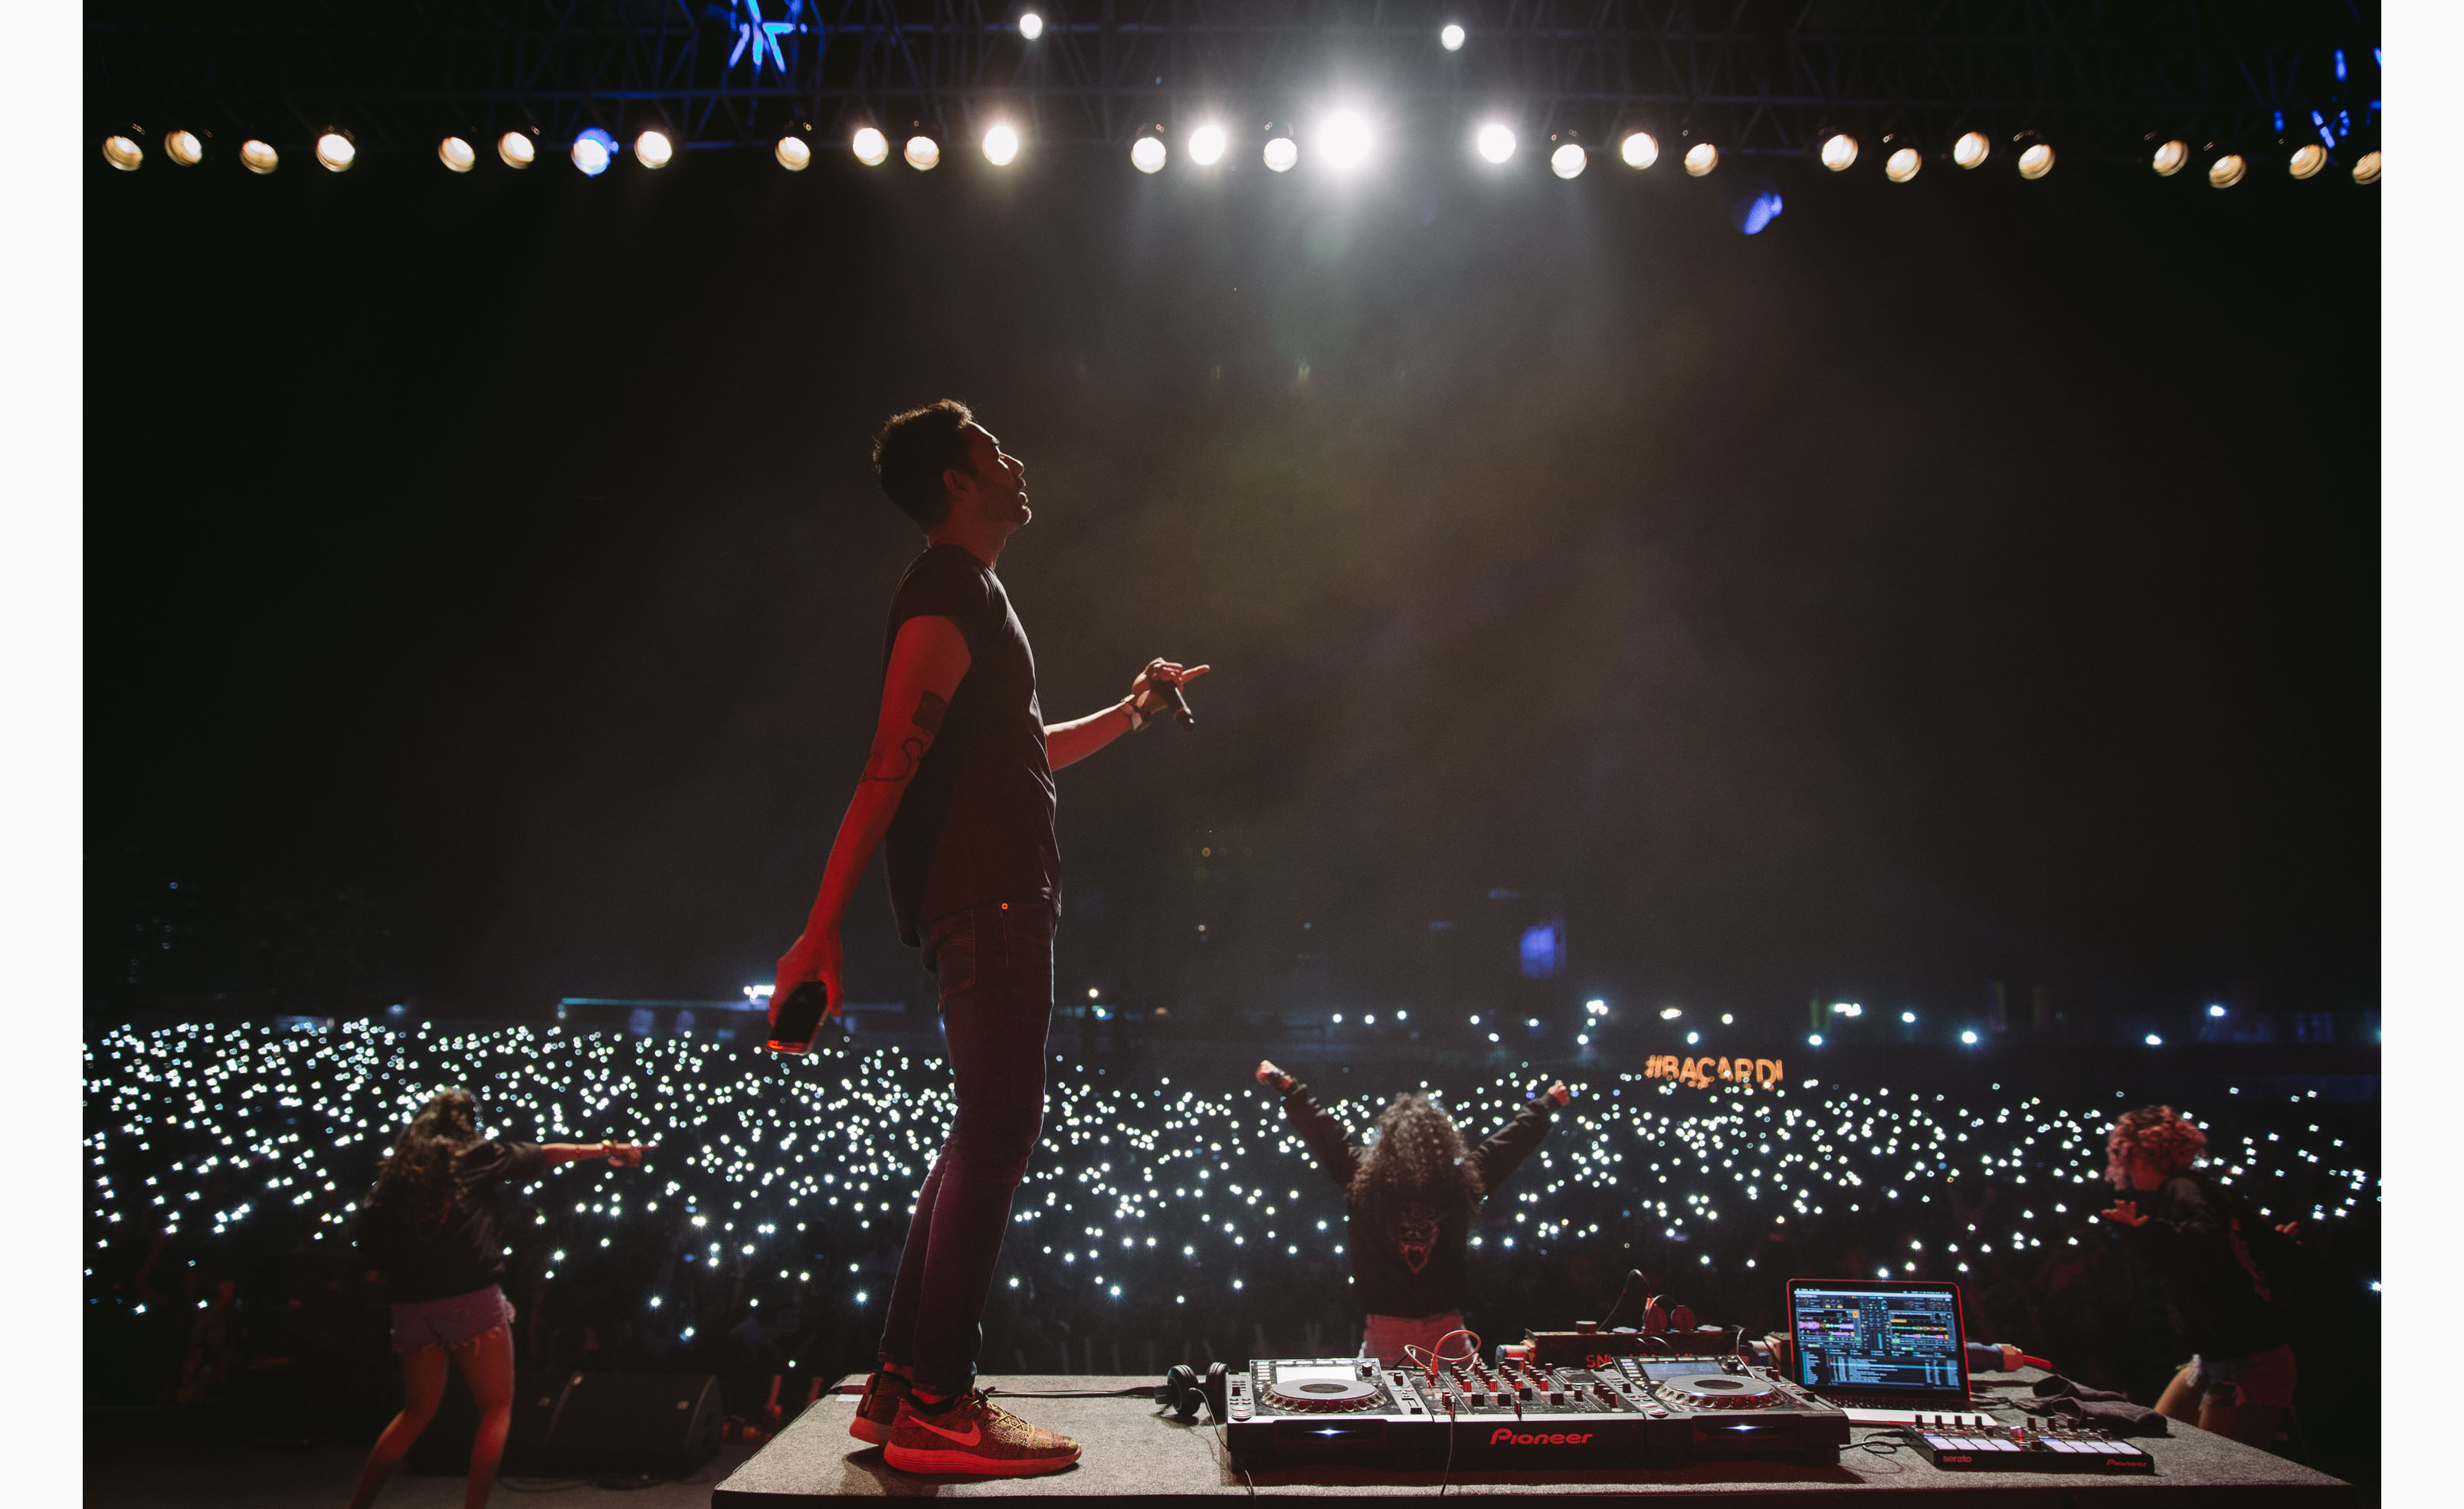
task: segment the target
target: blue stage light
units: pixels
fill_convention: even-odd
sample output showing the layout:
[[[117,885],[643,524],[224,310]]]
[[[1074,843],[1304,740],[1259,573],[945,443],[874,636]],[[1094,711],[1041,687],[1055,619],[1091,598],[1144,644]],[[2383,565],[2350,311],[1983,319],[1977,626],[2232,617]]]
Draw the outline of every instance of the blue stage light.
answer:
[[[571,149],[571,157],[575,166],[586,176],[596,177],[604,173],[616,155],[618,144],[610,133],[596,126],[585,129],[576,137]]]
[[[1770,191],[1758,196],[1746,207],[1739,223],[1739,229],[1749,236],[1757,234],[1781,214],[1783,208],[1782,197],[1777,191]]]

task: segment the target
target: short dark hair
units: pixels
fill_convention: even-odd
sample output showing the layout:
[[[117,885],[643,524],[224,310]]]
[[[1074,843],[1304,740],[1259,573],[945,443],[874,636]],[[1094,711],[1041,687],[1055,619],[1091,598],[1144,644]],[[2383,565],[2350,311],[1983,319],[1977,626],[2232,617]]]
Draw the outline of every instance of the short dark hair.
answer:
[[[872,458],[882,488],[892,502],[928,532],[946,519],[950,500],[942,477],[948,470],[974,471],[970,442],[961,430],[976,417],[965,404],[953,399],[945,399],[897,414],[886,422],[874,439]]]

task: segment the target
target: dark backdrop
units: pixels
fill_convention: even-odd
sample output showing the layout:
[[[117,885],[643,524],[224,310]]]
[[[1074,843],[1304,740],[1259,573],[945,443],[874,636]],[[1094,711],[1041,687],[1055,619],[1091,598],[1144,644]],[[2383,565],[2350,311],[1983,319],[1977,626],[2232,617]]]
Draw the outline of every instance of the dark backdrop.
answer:
[[[350,173],[94,168],[87,194],[89,995],[142,988],[174,951],[269,924],[158,917],[170,879],[331,928],[332,898],[388,951],[318,988],[339,1008],[394,991],[510,1003],[568,993],[713,996],[762,979],[800,923],[870,728],[888,592],[918,542],[869,477],[868,431],[896,407],[959,395],[1026,464],[1038,517],[1001,559],[1056,721],[1111,701],[1149,655],[1212,661],[1195,735],[1158,728],[1060,777],[1067,895],[1061,987],[1154,1004],[1412,1002],[1460,977],[1449,936],[1508,889],[1569,917],[1568,988],[1801,1021],[1809,994],[1964,1007],[1999,980],[2049,984],[2077,1014],[2182,1009],[2220,993],[2277,1010],[2376,1005],[2376,199],[2343,181],[2207,186],[2070,163],[2041,184],[1937,165],[1906,188],[1866,171],[1595,167],[1561,184],[1529,151],[1502,175],[1433,148],[1361,176],[1136,174],[1112,158],[1032,150],[1017,168],[863,169],[835,152],[797,176],[752,153],[690,153],[664,173],[442,168],[371,154]],[[850,988],[859,1000],[922,991],[873,885],[849,921]],[[1738,201],[1775,188],[1786,211],[1756,237],[1736,230]]]

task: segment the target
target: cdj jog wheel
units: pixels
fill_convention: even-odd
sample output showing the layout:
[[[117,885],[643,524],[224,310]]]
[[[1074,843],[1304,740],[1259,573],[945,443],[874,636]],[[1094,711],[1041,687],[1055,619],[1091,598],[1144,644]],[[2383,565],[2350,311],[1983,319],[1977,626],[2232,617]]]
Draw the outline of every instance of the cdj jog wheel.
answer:
[[[1683,1403],[1701,1409],[1746,1409],[1765,1408],[1782,1403],[1784,1397],[1776,1385],[1749,1376],[1718,1373],[1676,1377],[1666,1381],[1661,1386]]]
[[[1335,1412],[1372,1408],[1383,1401],[1381,1392],[1370,1383],[1356,1379],[1326,1376],[1314,1370],[1297,1377],[1277,1376],[1266,1391],[1271,1403],[1289,1410]]]

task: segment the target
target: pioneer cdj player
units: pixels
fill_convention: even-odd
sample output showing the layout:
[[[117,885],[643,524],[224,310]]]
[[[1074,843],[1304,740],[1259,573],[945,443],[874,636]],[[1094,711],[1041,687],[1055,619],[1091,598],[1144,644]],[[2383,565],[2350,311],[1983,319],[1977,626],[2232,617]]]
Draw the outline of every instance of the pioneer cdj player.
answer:
[[[1775,1458],[1832,1466],[1850,1434],[1843,1411],[1735,1357],[1604,1358],[1602,1366],[1547,1365],[1516,1358],[1490,1365],[1477,1358],[1440,1364],[1436,1369],[1382,1367],[1372,1359],[1257,1360],[1227,1382],[1227,1435],[1234,1456],[1248,1464],[1366,1463],[1432,1470],[1443,1467],[1593,1468],[1674,1467],[1698,1459]]]

